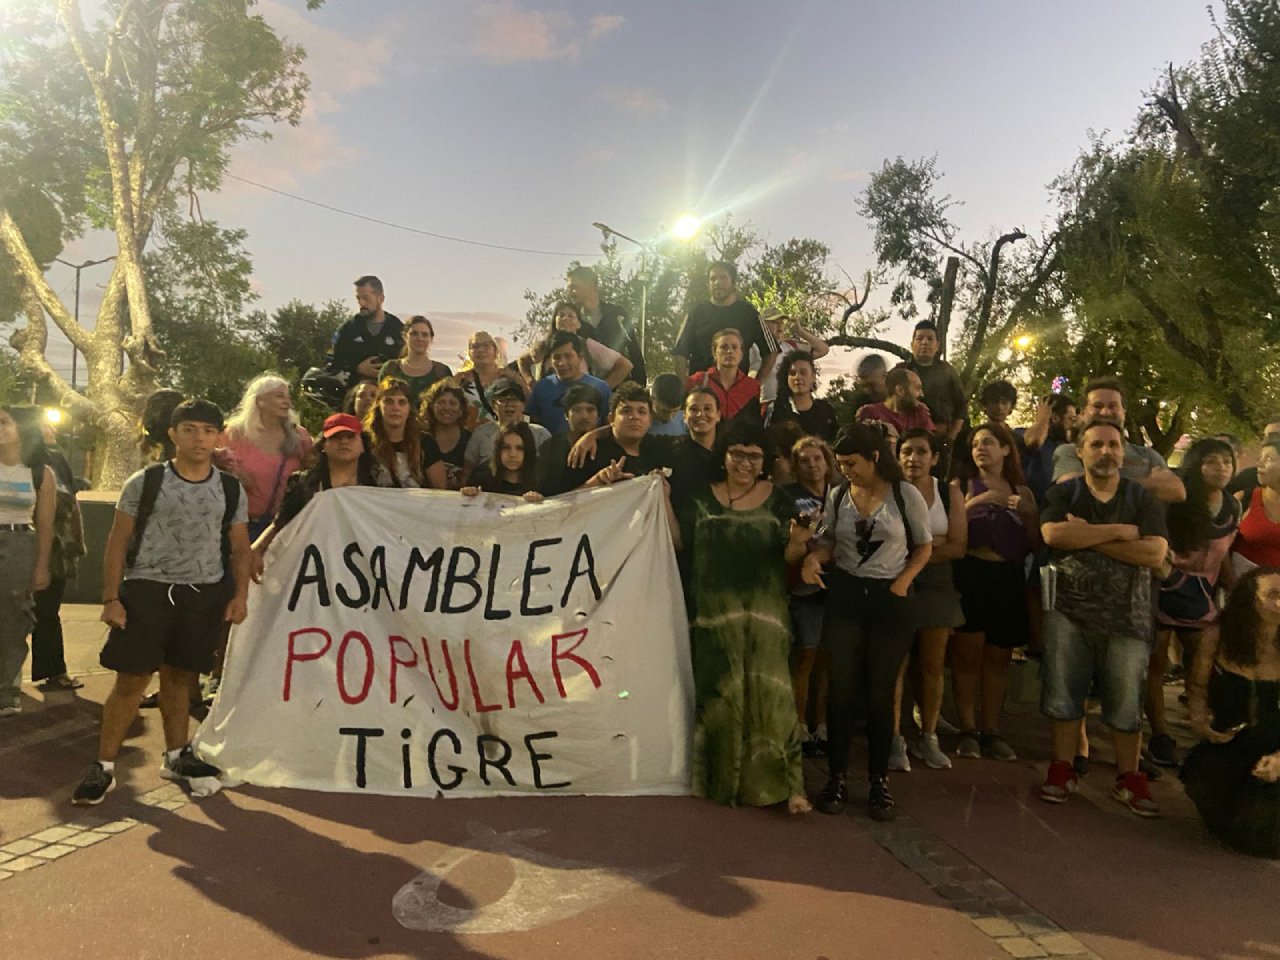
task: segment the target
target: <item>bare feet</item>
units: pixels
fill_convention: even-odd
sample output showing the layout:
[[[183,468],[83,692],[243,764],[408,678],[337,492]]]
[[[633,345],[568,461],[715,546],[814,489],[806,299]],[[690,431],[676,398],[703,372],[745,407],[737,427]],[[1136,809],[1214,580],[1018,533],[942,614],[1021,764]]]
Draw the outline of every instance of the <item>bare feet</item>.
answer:
[[[788,801],[788,812],[793,815],[805,814],[812,811],[812,805],[805,795],[801,794],[797,794],[790,797]]]

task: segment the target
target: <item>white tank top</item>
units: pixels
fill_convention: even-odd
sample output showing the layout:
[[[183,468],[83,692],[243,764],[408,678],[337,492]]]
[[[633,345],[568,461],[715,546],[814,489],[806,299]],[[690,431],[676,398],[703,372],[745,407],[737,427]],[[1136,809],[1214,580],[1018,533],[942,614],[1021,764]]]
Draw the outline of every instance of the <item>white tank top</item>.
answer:
[[[941,484],[937,477],[933,477],[934,491],[934,499],[928,510],[928,517],[931,534],[935,538],[946,536],[949,530],[949,517],[943,505],[943,498],[949,495],[949,489]]]
[[[28,524],[32,522],[36,498],[32,475],[32,468],[25,464],[20,463],[12,466],[0,464],[0,524]]]

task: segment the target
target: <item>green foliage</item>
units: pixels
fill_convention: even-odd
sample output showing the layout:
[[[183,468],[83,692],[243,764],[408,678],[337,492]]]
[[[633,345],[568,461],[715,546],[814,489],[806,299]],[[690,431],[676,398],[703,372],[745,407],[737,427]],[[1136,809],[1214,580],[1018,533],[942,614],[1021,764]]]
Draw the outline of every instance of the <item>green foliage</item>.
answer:
[[[762,241],[750,226],[737,226],[728,219],[705,226],[703,232],[689,244],[662,237],[652,246],[625,260],[612,236],[602,244],[604,258],[591,265],[598,276],[602,301],[617,303],[627,309],[634,333],[639,337],[642,295],[646,303],[645,356],[649,376],[673,370],[671,351],[685,316],[695,303],[708,298],[707,267],[714,260],[732,261],[739,269],[738,291],[758,307],[778,306],[819,334],[833,329],[837,309],[843,310],[849,298],[832,272],[829,246],[814,239],[791,239],[774,246]],[[568,297],[564,285],[542,294],[528,289],[524,296],[529,305],[524,321],[516,331],[516,340],[527,348],[547,334],[555,302]],[[576,260],[565,271],[578,265]]]
[[[257,343],[264,349],[275,369],[295,381],[310,367],[323,366],[333,336],[349,315],[349,310],[341,301],[329,300],[318,307],[295,299],[274,311],[270,316],[258,310],[249,317],[249,326]]]
[[[1162,423],[1149,412],[1144,424],[1155,439],[1178,417],[1197,432],[1261,424],[1280,402],[1280,366],[1274,346],[1280,338],[1280,280],[1276,273],[1280,202],[1280,18],[1274,1],[1228,0],[1218,33],[1197,62],[1180,71],[1172,70],[1151,96],[1130,136],[1117,144],[1095,140],[1056,185],[1062,205],[1062,235],[1067,289],[1074,305],[1078,340],[1113,344],[1110,359],[1139,385],[1147,385],[1165,400]]]
[[[250,288],[251,263],[242,246],[245,235],[242,230],[224,230],[215,223],[176,220],[165,225],[162,241],[156,250],[145,258],[148,294],[157,338],[166,356],[165,368],[171,385],[187,394],[207,397],[226,410],[234,408],[247,381],[270,366],[269,354],[255,341],[241,317],[254,298]]]

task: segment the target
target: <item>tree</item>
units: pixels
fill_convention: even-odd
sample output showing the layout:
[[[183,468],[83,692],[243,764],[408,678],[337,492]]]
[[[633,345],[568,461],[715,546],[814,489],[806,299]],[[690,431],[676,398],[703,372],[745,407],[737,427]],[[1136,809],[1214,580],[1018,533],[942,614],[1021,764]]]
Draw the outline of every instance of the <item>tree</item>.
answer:
[[[1198,431],[1263,422],[1280,402],[1280,366],[1274,346],[1280,337],[1280,247],[1280,11],[1272,0],[1227,0],[1217,34],[1196,62],[1180,70],[1172,69],[1151,95],[1128,138],[1114,144],[1096,139],[1056,185],[1062,202],[1061,231],[1068,292],[1075,306],[1081,338],[1105,337],[1116,328],[1133,331],[1141,340],[1142,358],[1165,401],[1163,423],[1148,410],[1143,418],[1154,441],[1169,446],[1193,421]]]
[[[1060,260],[1056,235],[1032,239],[1018,227],[978,242],[963,243],[950,213],[958,202],[940,191],[941,176],[935,157],[908,162],[900,157],[883,162],[858,201],[858,211],[872,222],[879,274],[892,280],[890,305],[903,319],[912,320],[921,314],[921,294],[930,319],[938,322],[941,343],[949,343],[949,315],[941,309],[948,289],[941,266],[947,256],[958,259],[963,274],[955,289],[956,302],[965,322],[955,341],[958,371],[969,394],[1009,363],[1007,346],[1016,330],[1036,331],[1043,324]],[[1013,245],[1029,239],[1012,255]]]
[[[250,318],[249,326],[255,331],[255,339],[267,353],[274,368],[291,379],[296,379],[312,367],[323,366],[334,334],[351,313],[341,301],[331,300],[317,306],[295,299],[278,308],[268,317],[265,313],[257,312]]]
[[[601,247],[605,258],[592,265],[597,274],[603,300],[624,305],[638,337],[642,291],[646,305],[645,358],[650,375],[672,370],[671,350],[690,307],[708,297],[707,268],[715,259],[733,262],[738,268],[738,293],[760,308],[776,305],[814,331],[825,334],[835,329],[839,312],[857,300],[843,284],[848,279],[830,264],[830,248],[814,239],[791,239],[776,245],[764,243],[749,225],[739,226],[727,219],[710,225],[691,244],[664,237],[642,251],[631,265],[625,265],[614,237],[606,237]],[[528,289],[524,295],[530,306],[516,334],[516,340],[529,346],[546,335],[554,303],[568,297],[562,284],[544,294]]]
[[[233,143],[267,135],[268,123],[298,123],[307,88],[301,48],[282,41],[242,0],[109,0],[95,7],[104,19],[87,25],[77,0],[58,0],[57,5],[29,1],[15,4],[0,53],[0,182],[9,185],[0,195],[0,244],[14,265],[25,326],[12,337],[25,367],[45,381],[71,413],[100,428],[100,483],[118,486],[136,465],[135,425],[142,403],[154,387],[165,359],[153,320],[145,256],[154,235],[177,237],[182,200],[192,212],[198,211],[198,191],[217,188]],[[20,191],[36,191],[57,207],[63,241],[82,235],[89,226],[113,231],[117,256],[93,328],[78,325],[45,279],[29,233],[15,213],[13,197]],[[89,383],[83,396],[73,390],[46,361],[47,316],[85,357]]]

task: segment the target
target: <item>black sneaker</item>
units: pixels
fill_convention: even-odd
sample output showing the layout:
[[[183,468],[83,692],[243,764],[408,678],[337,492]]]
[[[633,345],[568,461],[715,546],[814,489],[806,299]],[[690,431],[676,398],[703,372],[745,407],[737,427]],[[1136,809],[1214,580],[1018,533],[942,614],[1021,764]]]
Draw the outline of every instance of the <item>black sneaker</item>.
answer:
[[[895,803],[888,788],[887,779],[882,777],[873,777],[870,781],[870,788],[868,800],[868,807],[871,818],[876,821],[885,822],[895,820],[898,814]]]
[[[178,757],[171,762],[166,755],[161,771],[162,778],[170,780],[189,780],[219,777],[221,773],[219,769],[197,758],[189,745],[184,747]]]
[[[1152,737],[1148,745],[1148,751],[1151,759],[1154,763],[1164,767],[1176,767],[1178,763],[1177,750],[1176,744],[1172,737],[1167,734],[1158,734]]]
[[[87,806],[100,804],[107,794],[115,785],[113,774],[106,771],[101,762],[95,761],[90,768],[74,792],[71,801],[73,805]]]
[[[836,815],[844,812],[848,799],[848,789],[845,775],[831,775],[824,787],[816,805],[819,811],[827,814]]]
[[[1161,768],[1152,760],[1149,750],[1144,749],[1139,759],[1139,771],[1145,774],[1149,781],[1156,781],[1161,779],[1163,775]]]

